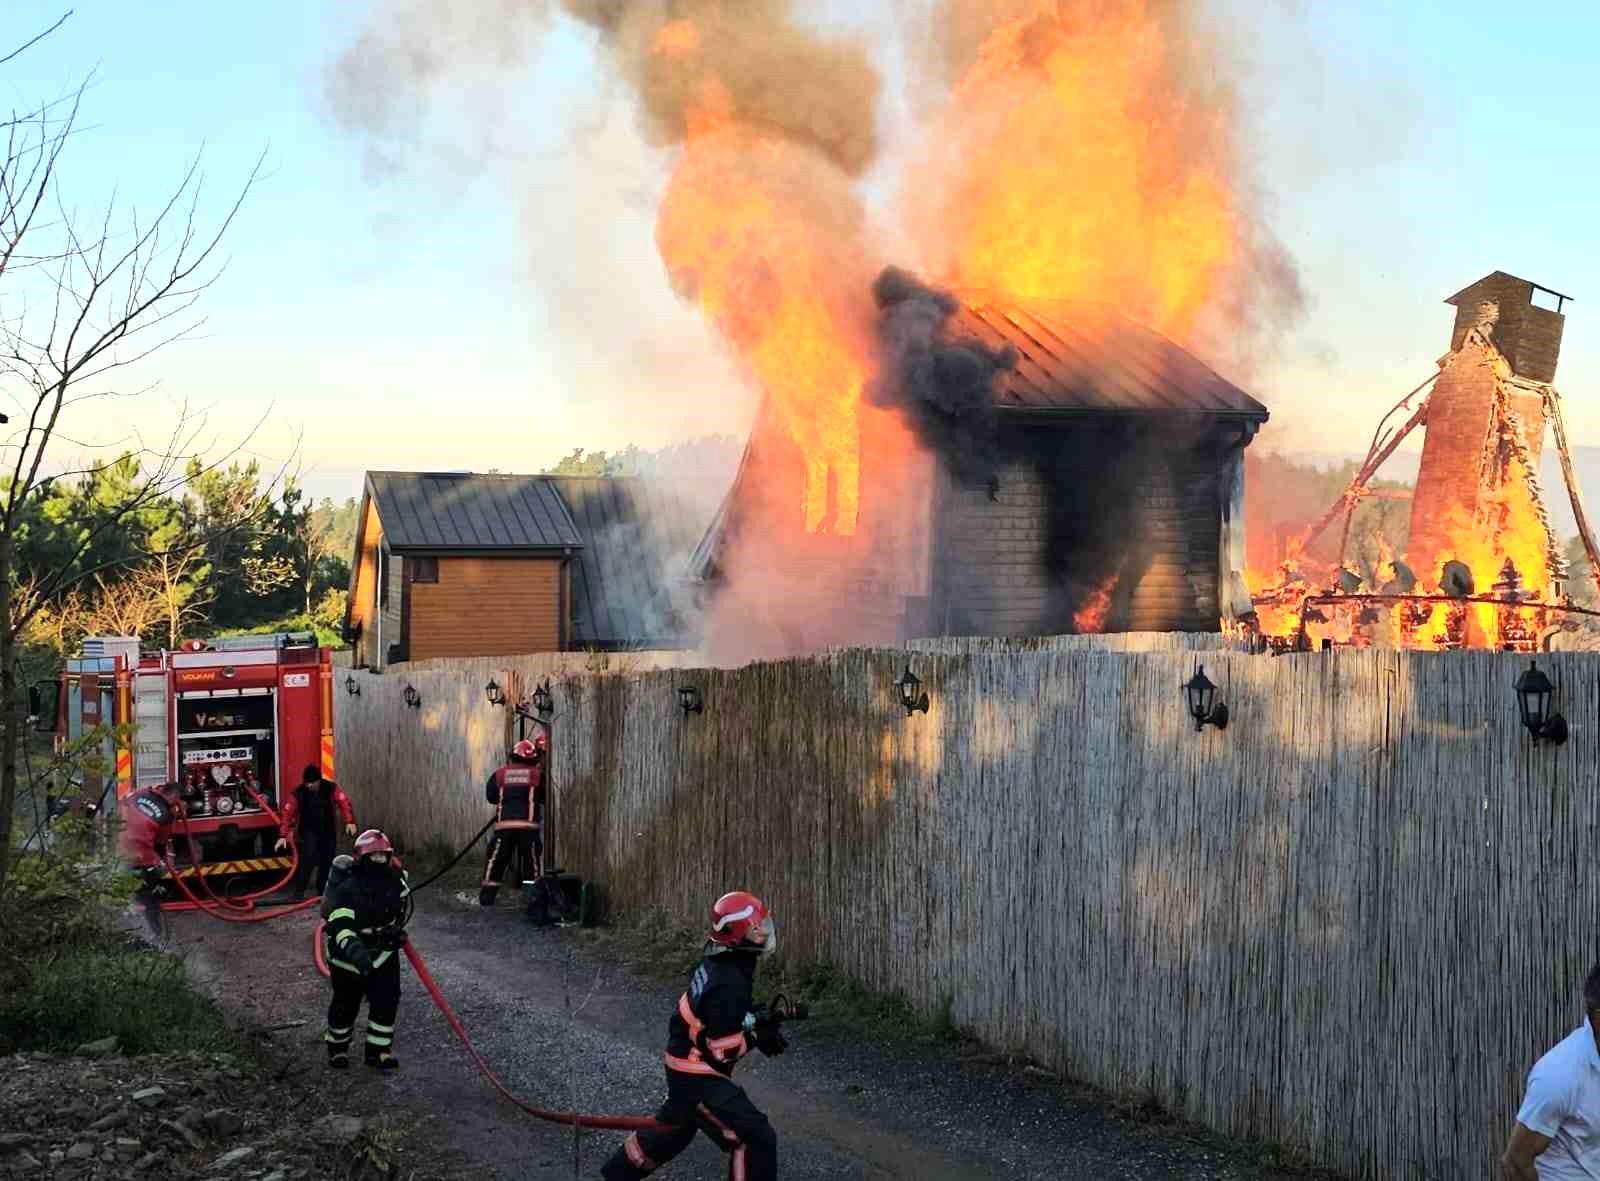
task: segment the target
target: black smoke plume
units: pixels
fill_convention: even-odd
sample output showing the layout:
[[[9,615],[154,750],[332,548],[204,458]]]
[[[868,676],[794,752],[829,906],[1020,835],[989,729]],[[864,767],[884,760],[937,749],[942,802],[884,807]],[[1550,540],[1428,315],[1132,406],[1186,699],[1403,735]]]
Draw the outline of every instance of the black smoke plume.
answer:
[[[999,453],[995,382],[1016,365],[1017,353],[1008,346],[996,351],[975,340],[950,337],[945,328],[961,306],[951,293],[929,286],[907,271],[887,266],[874,283],[873,292],[879,311],[877,331],[882,351],[882,369],[868,390],[869,400],[876,406],[899,408],[907,416],[923,445],[939,455],[959,482],[998,489]]]

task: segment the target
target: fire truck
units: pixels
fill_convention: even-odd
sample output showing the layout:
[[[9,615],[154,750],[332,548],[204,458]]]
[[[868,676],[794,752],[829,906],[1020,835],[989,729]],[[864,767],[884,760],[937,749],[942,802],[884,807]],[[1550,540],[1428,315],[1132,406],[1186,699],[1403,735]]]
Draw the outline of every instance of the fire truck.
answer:
[[[308,765],[317,764],[328,779],[334,773],[331,652],[306,632],[189,642],[176,651],[142,649],[138,637],[89,637],[77,656],[67,659],[58,681],[33,686],[29,704],[39,729],[54,733],[57,749],[101,731],[105,767],[113,769],[109,781],[97,771],[86,772],[77,787],[80,801],[105,814],[113,788],[118,802],[137,788],[179,781],[189,828],[201,852],[199,865],[182,865],[180,874],[234,874],[287,869],[290,859],[273,853],[278,834],[273,815]],[[173,851],[181,860],[188,857],[187,841],[178,840]]]

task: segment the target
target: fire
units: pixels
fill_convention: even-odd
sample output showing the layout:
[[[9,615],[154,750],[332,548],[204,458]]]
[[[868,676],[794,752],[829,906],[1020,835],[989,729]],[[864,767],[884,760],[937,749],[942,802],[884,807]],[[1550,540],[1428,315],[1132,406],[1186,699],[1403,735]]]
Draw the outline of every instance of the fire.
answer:
[[[808,149],[736,122],[727,92],[713,75],[701,80],[701,99],[686,114],[686,141],[658,212],[655,242],[677,290],[694,301],[731,347],[780,424],[803,455],[804,477],[799,506],[807,533],[855,534],[859,510],[861,399],[871,365],[869,290],[860,267],[864,253],[855,235],[855,203],[842,179],[835,188]],[[662,28],[655,45],[661,53],[691,53],[699,40],[693,25],[679,20]]]
[[[1223,105],[1193,97],[1177,80],[1170,32],[1161,26],[1149,0],[1103,0],[1088,14],[1058,15],[1055,2],[1040,2],[1036,14],[995,29],[955,92],[939,136],[910,197],[916,232],[938,270],[959,286],[994,290],[1025,298],[1113,300],[1136,319],[1179,339],[1193,339],[1200,315],[1248,252],[1247,227],[1229,176],[1233,163]]]
[[[1089,593],[1082,604],[1073,613],[1074,630],[1078,634],[1098,634],[1103,632],[1111,605],[1111,596],[1117,577],[1112,576]]]

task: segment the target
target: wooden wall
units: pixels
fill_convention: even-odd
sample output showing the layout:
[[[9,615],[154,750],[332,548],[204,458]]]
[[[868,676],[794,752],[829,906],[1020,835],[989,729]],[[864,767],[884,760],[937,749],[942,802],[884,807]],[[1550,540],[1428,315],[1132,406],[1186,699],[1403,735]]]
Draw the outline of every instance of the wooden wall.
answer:
[[[416,660],[558,650],[564,645],[562,563],[559,559],[532,559],[501,557],[439,557],[437,583],[409,582],[408,658]]]
[[[790,953],[833,961],[877,988],[902,990],[927,1009],[949,1000],[956,1020],[991,1041],[1113,1090],[1146,1094],[1210,1127],[1303,1145],[1322,1162],[1373,1177],[1488,1178],[1534,1059],[1581,1021],[1580,985],[1595,956],[1600,877],[1593,868],[1600,831],[1600,658],[1578,653],[1542,657],[1573,733],[1565,747],[1534,746],[1518,726],[1512,685],[1524,659],[1490,653],[1337,652],[1269,658],[1228,651],[1109,651],[1089,644],[1023,647],[967,643],[963,652],[913,652],[908,659],[932,695],[931,713],[907,718],[893,697],[907,652],[859,650],[729,669],[556,676],[555,843],[562,861],[603,883],[623,910],[662,909],[693,923],[722,889],[753,888],[773,902]],[[411,843],[433,833],[464,841],[486,817],[478,787],[501,747],[481,665],[408,672],[424,695],[420,712],[399,705],[403,677],[356,674],[364,693],[338,710],[339,764],[360,808]],[[1192,730],[1178,688],[1201,658],[1234,717],[1226,732]],[[686,718],[676,708],[676,684],[700,686],[707,712]]]
[[[997,487],[946,487],[936,512],[935,617],[930,634],[1037,635],[1075,630],[1074,614],[1098,593],[1109,596],[1102,626],[1113,631],[1217,630],[1219,626],[1220,458],[1214,445],[1199,446],[1187,433],[1138,431],[1125,424],[1085,424],[1081,421],[1065,428],[1032,423],[1000,432],[1001,464]]]

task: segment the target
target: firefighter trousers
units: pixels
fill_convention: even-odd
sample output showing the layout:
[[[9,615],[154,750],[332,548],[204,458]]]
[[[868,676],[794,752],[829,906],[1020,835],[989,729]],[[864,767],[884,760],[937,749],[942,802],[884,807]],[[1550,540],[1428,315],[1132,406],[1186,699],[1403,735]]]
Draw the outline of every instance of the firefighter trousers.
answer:
[[[330,973],[333,995],[328,1011],[327,1028],[324,1038],[331,1057],[347,1053],[353,1037],[355,1023],[364,997],[368,1005],[365,1046],[369,1055],[391,1049],[400,995],[400,952],[392,952],[383,964],[375,968],[365,976],[330,964]]]
[[[777,1136],[766,1116],[755,1107],[743,1090],[727,1078],[679,1073],[668,1069],[668,1097],[655,1118],[673,1126],[667,1131],[645,1131],[631,1134],[604,1165],[601,1176],[607,1181],[639,1181],[686,1150],[698,1130],[708,1136],[728,1157],[729,1181],[774,1181],[777,1176]]]
[[[336,849],[336,831],[331,829],[301,827],[296,834],[296,850],[298,858],[292,882],[293,895],[298,899],[303,898],[311,871],[315,870],[318,896],[325,891]]]
[[[535,829],[506,829],[496,831],[480,889],[480,905],[492,907],[507,867],[515,863],[518,853],[531,876],[537,877],[539,873],[539,861],[542,848],[539,831]]]

